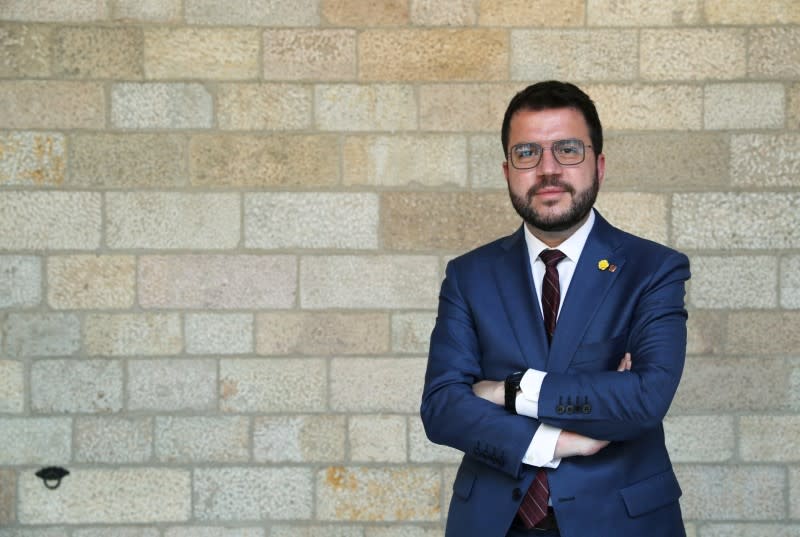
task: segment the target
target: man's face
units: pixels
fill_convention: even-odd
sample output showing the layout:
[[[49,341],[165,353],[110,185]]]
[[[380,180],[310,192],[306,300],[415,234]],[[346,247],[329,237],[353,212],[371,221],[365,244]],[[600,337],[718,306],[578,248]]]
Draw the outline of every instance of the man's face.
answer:
[[[544,148],[538,165],[529,169],[516,169],[509,159],[502,164],[512,203],[519,214],[536,235],[537,230],[552,235],[568,236],[584,222],[594,204],[600,185],[604,179],[605,160],[603,155],[596,156],[592,147],[587,124],[581,112],[573,107],[541,110],[519,110],[512,116],[509,133],[509,151],[518,144],[534,142]],[[554,141],[578,139],[585,145],[585,159],[580,164],[566,165],[559,163],[550,149]]]

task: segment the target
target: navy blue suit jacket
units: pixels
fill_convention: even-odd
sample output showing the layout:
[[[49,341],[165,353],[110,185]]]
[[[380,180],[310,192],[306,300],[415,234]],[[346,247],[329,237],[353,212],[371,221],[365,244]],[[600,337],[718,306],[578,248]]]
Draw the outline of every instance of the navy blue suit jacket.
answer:
[[[450,261],[441,290],[437,320],[432,334],[420,416],[430,440],[465,452],[454,483],[446,533],[447,537],[504,537],[537,470],[521,461],[540,422],[612,442],[594,456],[564,458],[557,469],[548,470],[551,499],[563,537],[604,536],[679,537],[685,535],[678,499],[681,494],[665,445],[662,422],[677,389],[685,358],[686,337],[685,282],[690,276],[688,258],[681,253],[614,228],[596,212],[596,220],[581,255],[562,306],[552,343],[549,347],[531,273],[523,229]],[[472,385],[481,379],[499,380],[528,367],[548,372],[541,388],[538,419],[513,414],[472,394]],[[630,372],[615,371],[625,352],[631,352],[634,364]],[[613,265],[603,270],[597,265],[602,259]]]

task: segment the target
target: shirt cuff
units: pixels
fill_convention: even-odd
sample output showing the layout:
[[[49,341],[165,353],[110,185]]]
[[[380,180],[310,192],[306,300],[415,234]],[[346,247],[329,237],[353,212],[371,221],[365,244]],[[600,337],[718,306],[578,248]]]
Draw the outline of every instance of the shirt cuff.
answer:
[[[561,461],[561,458],[555,458],[555,452],[557,441],[562,429],[545,424],[540,424],[522,461],[523,463],[538,467],[557,468]]]
[[[538,418],[538,401],[542,384],[547,372],[532,369],[528,369],[523,376],[519,386],[521,391],[517,396],[515,402],[516,411],[518,414],[534,418]]]

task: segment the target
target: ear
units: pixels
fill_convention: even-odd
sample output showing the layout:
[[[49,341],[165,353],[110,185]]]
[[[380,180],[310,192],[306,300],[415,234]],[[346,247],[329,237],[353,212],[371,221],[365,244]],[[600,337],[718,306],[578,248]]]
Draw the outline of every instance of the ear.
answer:
[[[596,162],[597,170],[597,175],[599,184],[602,185],[605,177],[605,155],[601,153],[597,158],[597,164]]]
[[[507,161],[504,161],[502,164],[503,173],[507,183],[508,183],[509,177],[509,165]]]

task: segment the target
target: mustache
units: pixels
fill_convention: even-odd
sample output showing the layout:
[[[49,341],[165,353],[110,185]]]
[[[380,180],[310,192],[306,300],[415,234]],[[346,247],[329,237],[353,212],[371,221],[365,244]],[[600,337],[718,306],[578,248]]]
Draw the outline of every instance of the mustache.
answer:
[[[529,202],[540,190],[547,188],[552,188],[554,187],[559,188],[571,194],[575,194],[574,188],[570,185],[563,182],[554,176],[542,176],[540,182],[532,186],[528,191],[526,195]]]

